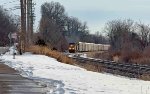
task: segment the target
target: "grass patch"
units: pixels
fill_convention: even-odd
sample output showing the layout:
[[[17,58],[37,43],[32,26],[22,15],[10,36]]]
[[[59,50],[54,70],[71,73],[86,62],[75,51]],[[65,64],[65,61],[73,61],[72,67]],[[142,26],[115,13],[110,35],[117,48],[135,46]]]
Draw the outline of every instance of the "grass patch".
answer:
[[[133,59],[130,61],[134,63],[143,64],[150,65],[150,58],[148,57],[141,57],[143,58]]]
[[[60,52],[52,50],[47,47],[43,46],[31,46],[26,50],[29,52],[33,52],[31,53],[36,54],[45,55],[56,59],[60,62],[67,64],[75,65],[88,70],[89,71],[98,72],[102,72],[106,71],[104,67],[99,64],[91,62],[85,61],[87,62],[82,62],[76,61],[64,55]],[[146,64],[150,62],[150,59],[148,58],[140,58],[136,59],[132,59],[132,62],[137,63],[145,64],[146,62]],[[137,78],[139,79],[146,80],[150,80],[150,75],[149,73],[147,74],[143,74],[139,77]]]
[[[95,52],[84,52],[86,53],[88,57],[101,59],[107,60],[105,59],[110,59],[110,56],[108,52],[106,51],[99,51]]]
[[[45,55],[56,59],[60,62],[67,64],[75,65],[88,70],[88,71],[101,72],[102,71],[102,67],[99,65],[88,62],[84,63],[79,62],[72,59],[64,55],[60,52],[52,50],[47,47],[43,46],[31,46],[25,51],[32,52],[34,54],[36,54]]]
[[[32,52],[34,54],[36,54],[45,55],[56,59],[60,62],[73,65],[75,64],[75,61],[68,57],[64,55],[60,52],[52,50],[45,46],[32,46],[28,47],[29,48],[25,51]]]
[[[144,74],[139,77],[139,78],[146,81],[150,81],[150,74]]]
[[[94,63],[90,62],[86,61],[88,62],[80,63],[82,62],[78,62],[75,64],[82,68],[87,69],[89,71],[97,72],[101,72],[104,71],[104,68],[99,64]]]

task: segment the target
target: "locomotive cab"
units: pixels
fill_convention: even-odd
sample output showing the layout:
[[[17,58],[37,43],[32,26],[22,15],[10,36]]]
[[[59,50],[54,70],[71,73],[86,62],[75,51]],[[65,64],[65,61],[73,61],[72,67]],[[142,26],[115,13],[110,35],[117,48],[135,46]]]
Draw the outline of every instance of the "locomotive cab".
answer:
[[[76,49],[76,44],[74,43],[69,43],[69,45],[68,49],[70,53],[75,53]]]

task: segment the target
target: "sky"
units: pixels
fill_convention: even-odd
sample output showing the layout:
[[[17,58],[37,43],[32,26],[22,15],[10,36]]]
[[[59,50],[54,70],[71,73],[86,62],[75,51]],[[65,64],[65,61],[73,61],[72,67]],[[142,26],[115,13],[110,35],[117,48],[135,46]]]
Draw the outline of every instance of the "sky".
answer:
[[[150,0],[54,0],[52,1],[59,2],[65,7],[67,15],[70,16],[77,17],[80,21],[85,22],[87,22],[88,28],[89,26],[90,33],[94,33],[97,31],[102,31],[106,23],[109,21],[117,19],[132,19],[135,21],[141,21],[141,22],[146,24],[150,24]],[[40,6],[45,2],[50,2],[53,0],[34,0],[35,4],[36,2],[35,9],[35,13],[36,17],[35,26],[37,27],[40,20],[41,15],[40,12]],[[3,5],[5,9],[6,8],[12,8],[15,6],[19,6],[19,0],[0,0],[2,1],[0,5]],[[16,11],[12,11],[13,13],[18,15],[20,14],[17,9]]]

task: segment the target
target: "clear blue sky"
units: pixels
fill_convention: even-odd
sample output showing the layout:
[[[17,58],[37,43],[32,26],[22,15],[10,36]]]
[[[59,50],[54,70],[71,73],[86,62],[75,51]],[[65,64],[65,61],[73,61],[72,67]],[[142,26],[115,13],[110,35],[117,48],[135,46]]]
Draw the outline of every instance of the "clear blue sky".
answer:
[[[65,8],[69,16],[73,16],[79,18],[82,22],[86,21],[88,24],[91,33],[93,33],[97,31],[101,31],[103,28],[106,22],[107,22],[114,19],[128,19],[128,18],[132,19],[136,21],[142,21],[143,23],[150,24],[150,0],[54,0],[56,2],[60,2]],[[40,6],[45,2],[51,2],[52,0],[34,0],[36,4],[36,8],[35,12],[37,17],[36,18],[36,27],[40,18]],[[17,5],[19,5],[19,0],[0,0],[2,1],[1,6],[2,4],[7,8],[11,8]],[[14,11],[12,11],[13,13],[17,14],[20,12]],[[11,2],[13,3],[10,3]],[[5,4],[6,3],[8,4]]]

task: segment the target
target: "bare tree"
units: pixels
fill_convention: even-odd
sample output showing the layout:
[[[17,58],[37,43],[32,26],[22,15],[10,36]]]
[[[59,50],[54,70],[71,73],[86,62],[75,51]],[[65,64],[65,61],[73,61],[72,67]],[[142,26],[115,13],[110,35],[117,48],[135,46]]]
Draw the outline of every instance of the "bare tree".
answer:
[[[132,20],[128,19],[126,20],[121,21],[123,20],[115,20],[111,21],[106,24],[105,31],[106,31],[108,36],[110,40],[110,44],[111,44],[113,50],[121,50],[125,44],[130,42],[131,41],[131,37],[130,37],[132,34],[135,28],[134,22]]]
[[[40,30],[41,36],[47,44],[48,45],[52,48],[54,48],[58,50],[62,51],[66,49],[67,49],[67,41],[66,41],[64,36],[62,35],[62,31],[64,28],[63,22],[65,13],[63,12],[65,12],[64,7],[57,2],[55,3],[56,2],[53,2],[49,3],[45,3],[41,6],[41,10],[42,16],[40,23]]]
[[[145,24],[140,23],[138,24],[137,25],[137,30],[141,39],[142,46],[142,50],[143,49],[149,45],[150,39],[150,29],[149,25],[145,25]]]
[[[53,2],[53,1],[49,3],[45,3],[41,6],[41,10],[42,16],[46,16],[47,18],[53,20],[56,24],[57,22],[57,24],[61,29],[64,25],[64,21],[66,16],[65,12],[65,8],[62,6],[64,5],[62,5],[58,2]]]
[[[0,20],[1,18],[0,23],[0,46],[4,46],[9,44],[9,40],[8,35],[10,32],[17,32],[18,30],[18,22],[14,20],[13,20],[12,16],[9,15],[5,10],[5,8],[4,10],[1,6],[0,9]]]
[[[65,36],[74,37],[74,40],[77,41],[77,40],[80,41],[88,42],[88,38],[89,32],[88,27],[86,22],[82,23],[83,22],[79,21],[79,19],[74,17],[67,17],[66,22],[66,28],[64,32],[64,34]]]
[[[88,42],[103,43],[99,41],[102,39],[99,39],[103,37],[101,36],[91,35],[89,32],[89,30],[86,22],[81,22],[78,18],[74,17],[70,17],[65,13],[65,9],[60,3],[56,2],[52,2],[50,3],[44,3],[41,7],[41,9],[42,17],[40,22],[40,26],[39,30],[42,37],[47,44],[53,48],[54,47],[61,49],[62,46],[67,45],[67,41],[65,40],[67,39],[71,39],[70,38],[74,40],[74,42],[82,41],[84,42]],[[105,40],[104,37],[103,40]],[[66,36],[66,39],[65,38]]]

